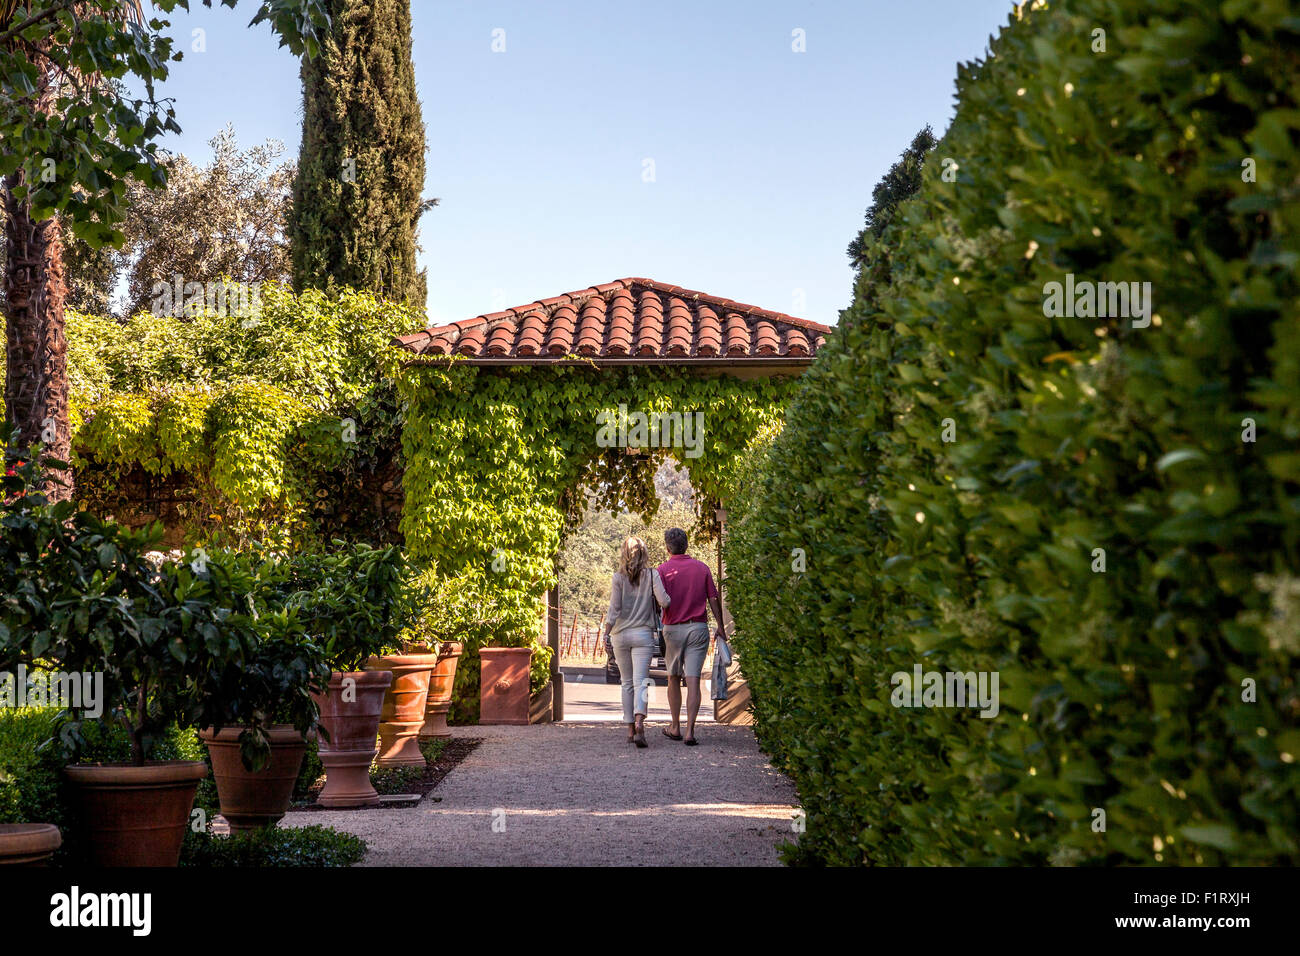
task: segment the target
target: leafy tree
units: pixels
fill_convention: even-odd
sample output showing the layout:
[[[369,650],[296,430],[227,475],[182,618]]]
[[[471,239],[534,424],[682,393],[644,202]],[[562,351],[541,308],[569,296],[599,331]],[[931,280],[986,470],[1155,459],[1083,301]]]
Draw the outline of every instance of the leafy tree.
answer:
[[[150,309],[157,298],[157,283],[172,286],[175,275],[183,282],[209,283],[227,277],[234,282],[249,283],[289,280],[289,261],[285,225],[293,172],[293,164],[272,165],[284,147],[275,139],[248,150],[239,150],[233,127],[228,126],[209,142],[214,154],[208,166],[199,168],[183,155],[164,161],[169,180],[165,189],[155,190],[134,181],[127,189],[126,242],[121,257],[126,260],[127,314]]]
[[[6,214],[5,249],[6,356],[5,411],[26,446],[41,442],[55,459],[67,459],[70,443],[64,310],[67,292],[64,272],[62,224],[96,248],[123,238],[115,223],[120,221],[127,177],[159,187],[167,177],[157,158],[155,139],[166,131],[179,132],[170,104],[156,100],[155,83],[165,78],[174,55],[164,19],[146,19],[139,0],[0,0],[0,165]],[[295,54],[316,51],[315,32],[328,22],[320,0],[263,0],[251,23],[268,21]],[[144,96],[132,100],[120,81],[130,73],[143,82]],[[51,498],[70,496],[71,482],[49,481]],[[154,0],[163,13],[188,5],[187,0]],[[237,0],[221,0],[232,8]]]
[[[425,135],[411,57],[410,0],[329,0],[332,28],[322,42],[322,55],[301,64],[304,123],[290,222],[294,289],[348,287],[424,308],[426,276],[416,268],[418,219],[438,200],[421,201],[425,169]]]
[[[119,270],[119,257],[111,246],[96,246],[63,228],[64,241],[63,252],[64,279],[66,291],[65,307],[85,313],[105,315],[109,312],[113,289]]]
[[[60,222],[65,288],[65,308],[72,310],[103,315],[108,314],[110,307],[110,299],[118,269],[119,257],[111,246],[96,247],[72,233],[66,224]],[[4,286],[5,256],[0,252],[0,314],[5,314]],[[0,231],[6,218],[4,204],[0,201]]]

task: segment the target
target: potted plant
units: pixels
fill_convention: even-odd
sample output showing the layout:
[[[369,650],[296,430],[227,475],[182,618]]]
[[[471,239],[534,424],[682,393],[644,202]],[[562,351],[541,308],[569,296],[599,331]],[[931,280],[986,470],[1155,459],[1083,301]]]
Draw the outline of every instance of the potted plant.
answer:
[[[231,584],[243,580],[230,596],[234,605],[253,600],[255,610],[255,633],[238,658],[224,655],[206,661],[208,690],[199,701],[195,723],[205,728],[200,735],[209,750],[222,814],[235,832],[273,826],[286,813],[307,746],[306,734],[314,728],[319,713],[311,691],[320,691],[328,681],[330,671],[323,648],[308,638],[296,612],[265,603],[266,596],[275,597],[274,585],[285,577],[280,562],[270,557],[258,560],[235,554],[223,554],[209,570]]]
[[[437,572],[431,569],[416,573],[408,566],[403,566],[392,618],[393,636],[386,641],[382,649],[365,661],[366,672],[391,672],[392,680],[385,694],[379,727],[379,747],[376,762],[379,767],[426,767],[427,763],[418,745],[418,735],[424,723],[430,677],[439,657],[422,625],[433,596],[431,583]]]
[[[402,614],[406,567],[401,551],[395,547],[376,549],[361,544],[339,552],[303,554],[293,558],[285,587],[286,607],[296,610],[307,632],[319,640],[331,669],[327,685],[313,696],[319,710],[318,753],[326,772],[326,783],[316,801],[324,807],[357,807],[377,805],[379,797],[369,779],[369,769],[377,752],[376,742],[386,692],[394,679],[391,671],[362,669],[363,663],[393,643],[405,622]]]
[[[411,605],[408,612],[412,622],[402,636],[412,650],[434,654],[435,658],[430,674],[426,704],[422,724],[418,732],[419,739],[445,738],[452,736],[447,721],[453,696],[457,666],[465,647],[465,640],[494,627],[498,623],[490,601],[483,600],[479,589],[467,578],[438,578],[436,568],[424,571],[415,580],[407,595]]]
[[[38,866],[45,864],[63,842],[58,827],[51,824],[21,824],[0,824],[0,865]]]
[[[88,675],[96,692],[69,703],[59,740],[74,752],[86,742],[82,731],[85,721],[116,723],[128,733],[132,760],[126,763],[73,764],[64,769],[80,803],[91,863],[108,866],[176,866],[197,784],[208,772],[204,761],[148,761],[152,741],[170,725],[202,726],[218,717],[237,716],[249,732],[242,745],[254,763],[269,756],[263,713],[243,708],[240,666],[261,644],[254,608],[242,609],[235,598],[247,594],[248,582],[218,565],[202,568],[186,563],[157,566],[145,556],[162,531],[157,525],[134,532],[98,518],[68,502],[50,504],[40,490],[44,477],[29,460],[6,471],[0,503],[0,594],[23,595],[24,600],[0,602],[0,662],[42,662],[69,675]]]
[[[447,721],[452,699],[457,665],[463,650],[463,644],[458,641],[445,641],[438,646],[436,662],[430,677],[424,722],[419,733],[420,739],[450,738],[451,734]]]
[[[500,613],[493,601],[484,599],[484,587],[471,576],[439,579],[436,567],[412,575],[403,593],[402,616],[409,622],[385,655],[372,658],[367,664],[367,669],[392,671],[395,680],[386,697],[380,728],[379,766],[426,766],[418,739],[452,736],[446,720],[451,706],[457,666],[464,649],[462,640],[493,631],[500,623]]]
[[[206,729],[223,814],[237,831],[276,822],[285,810],[305,747],[303,734],[315,724],[316,710],[309,692],[322,684],[328,671],[322,650],[307,638],[292,612],[257,609],[251,596],[256,581],[243,557],[213,555],[201,570],[188,563],[165,565],[147,583],[160,600],[146,601],[136,617],[151,640],[132,641],[129,632],[109,647],[93,641],[63,640],[54,658],[63,666],[79,672],[103,671],[110,701],[122,701],[118,714],[128,727],[132,746],[132,765],[86,764],[69,766],[64,772],[78,789],[90,837],[92,861],[102,865],[176,865],[197,783],[208,774],[202,761],[147,762],[147,741],[171,723]]]
[[[202,761],[145,762],[149,734],[175,712],[183,683],[181,642],[163,612],[166,602],[157,586],[157,570],[143,557],[150,537],[144,532],[130,532],[78,509],[70,502],[49,503],[42,490],[46,476],[29,454],[19,462],[9,444],[0,513],[6,531],[0,538],[0,594],[25,596],[22,601],[0,601],[0,662],[53,662],[67,673],[101,676],[103,697],[94,713],[84,706],[73,717],[95,716],[121,720],[129,729],[133,759],[128,765],[70,766],[66,772],[79,794],[90,838],[92,862],[110,865],[176,865],[194,792],[208,770]],[[73,720],[62,740],[75,745],[79,737],[79,722]]]
[[[391,673],[392,681],[385,695],[379,727],[379,748],[376,763],[381,767],[428,766],[418,744],[419,734],[424,724],[428,690],[432,671],[438,660],[438,655],[423,647],[403,647],[398,650],[369,658],[365,665],[366,671]]]

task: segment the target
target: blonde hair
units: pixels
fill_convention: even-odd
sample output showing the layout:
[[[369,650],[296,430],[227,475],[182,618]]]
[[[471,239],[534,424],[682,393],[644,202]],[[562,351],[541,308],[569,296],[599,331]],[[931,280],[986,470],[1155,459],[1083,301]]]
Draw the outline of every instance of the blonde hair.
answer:
[[[645,543],[640,537],[630,536],[622,543],[618,565],[618,571],[624,575],[632,585],[637,585],[641,574],[648,564],[648,556]]]

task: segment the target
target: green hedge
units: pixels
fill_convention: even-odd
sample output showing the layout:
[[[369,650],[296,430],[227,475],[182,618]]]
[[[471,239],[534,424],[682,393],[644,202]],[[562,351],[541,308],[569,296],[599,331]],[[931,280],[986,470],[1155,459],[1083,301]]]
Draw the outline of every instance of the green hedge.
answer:
[[[808,821],[794,860],[835,864],[1295,864],[1300,858],[1300,700],[1294,676],[1300,653],[1300,323],[1297,319],[1299,124],[1294,78],[1300,70],[1300,20],[1295,3],[1067,0],[1014,14],[985,59],[959,69],[957,115],[925,168],[923,187],[877,243],[867,239],[854,302],[788,411],[786,429],[756,463],[733,511],[729,593],[763,744],[798,785]],[[891,675],[920,664],[928,671],[997,671],[1001,713],[985,720],[969,710],[893,707]],[[1150,282],[1154,307],[1149,328],[1125,318],[1048,317],[1044,298],[1069,273],[1082,280]],[[792,569],[792,550],[804,549],[806,571]],[[1254,420],[1254,442],[1243,441],[1244,418]]]

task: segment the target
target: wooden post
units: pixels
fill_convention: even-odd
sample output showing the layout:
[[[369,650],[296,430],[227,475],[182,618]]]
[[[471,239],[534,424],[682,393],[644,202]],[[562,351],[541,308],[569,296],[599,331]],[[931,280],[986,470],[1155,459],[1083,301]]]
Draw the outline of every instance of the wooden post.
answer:
[[[560,670],[560,628],[558,583],[547,592],[547,641],[553,652],[551,668],[551,677],[553,692],[553,721],[563,721],[563,676]]]
[[[715,516],[718,522],[717,549],[717,574],[716,585],[718,589],[720,605],[724,603],[723,598],[723,541],[725,524],[727,516],[727,511],[720,503],[715,510]],[[717,621],[718,626],[722,625],[723,621]]]

